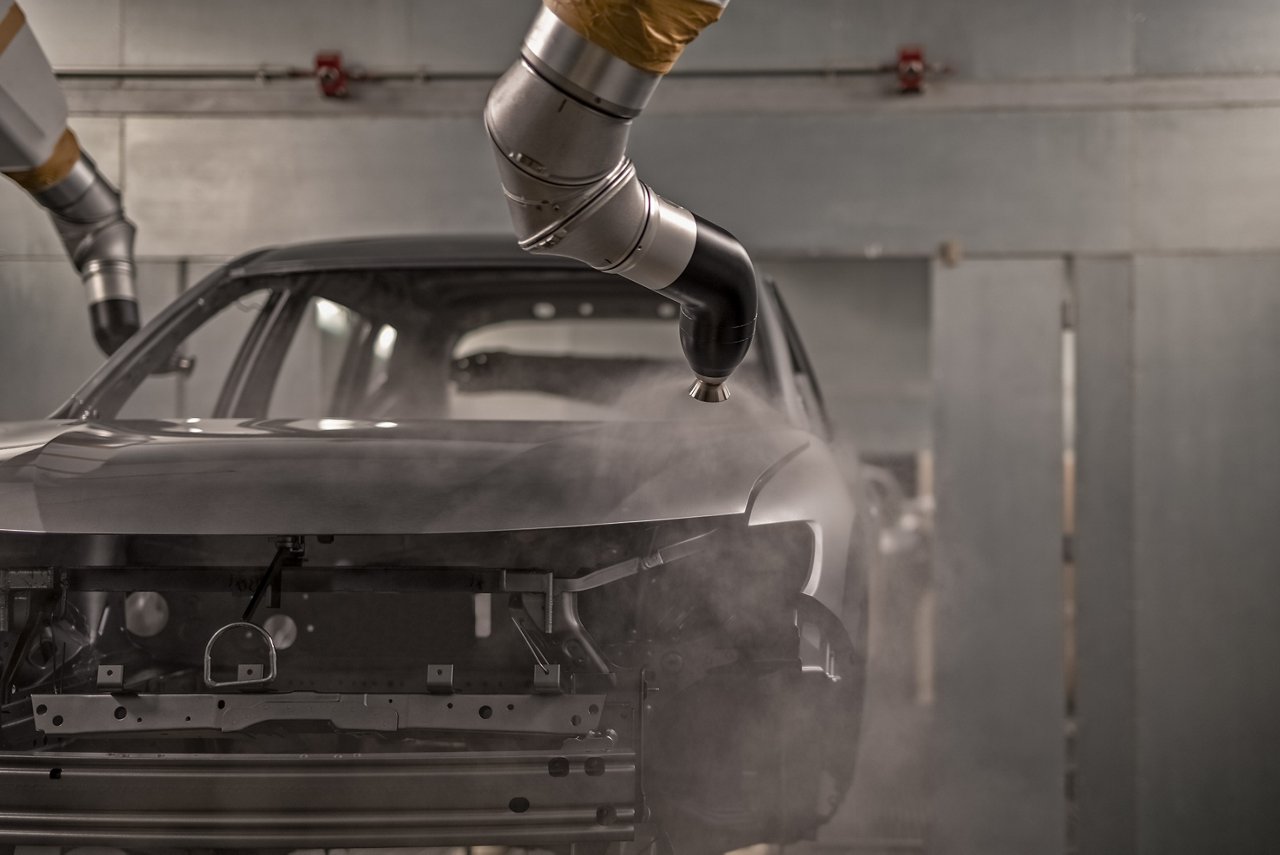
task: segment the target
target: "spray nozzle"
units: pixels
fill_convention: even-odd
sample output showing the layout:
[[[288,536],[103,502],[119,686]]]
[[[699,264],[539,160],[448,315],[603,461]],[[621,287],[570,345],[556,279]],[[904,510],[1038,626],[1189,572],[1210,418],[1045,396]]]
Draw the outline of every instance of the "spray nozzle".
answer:
[[[719,403],[727,400],[730,395],[728,388],[722,381],[718,382],[698,377],[688,391],[688,396],[697,401],[711,403]]]

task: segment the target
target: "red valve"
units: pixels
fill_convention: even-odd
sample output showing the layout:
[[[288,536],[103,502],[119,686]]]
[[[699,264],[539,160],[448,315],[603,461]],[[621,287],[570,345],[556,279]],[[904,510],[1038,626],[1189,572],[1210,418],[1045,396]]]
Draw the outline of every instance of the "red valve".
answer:
[[[906,45],[899,48],[896,69],[900,94],[909,95],[922,94],[925,86],[926,73],[928,69],[925,58],[924,48],[920,45]]]
[[[350,79],[349,73],[343,64],[341,52],[333,51],[316,53],[314,70],[321,92],[325,97],[336,98],[346,98],[349,94],[348,84]]]

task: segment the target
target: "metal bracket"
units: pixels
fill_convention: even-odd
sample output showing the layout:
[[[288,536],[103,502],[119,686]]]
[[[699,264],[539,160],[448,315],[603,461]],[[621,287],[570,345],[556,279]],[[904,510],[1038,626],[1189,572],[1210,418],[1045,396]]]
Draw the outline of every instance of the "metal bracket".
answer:
[[[447,665],[439,664],[428,664],[427,686],[429,694],[453,694],[453,685],[454,667],[451,663]]]
[[[535,694],[549,695],[554,694],[563,694],[563,688],[561,684],[561,669],[559,664],[549,664],[545,666],[535,664],[533,671],[533,687]]]
[[[568,738],[562,744],[561,750],[567,753],[581,754],[590,753],[604,753],[612,751],[617,747],[618,735],[613,729],[601,731],[593,731],[587,734]]]
[[[111,692],[118,692],[124,689],[124,669],[122,665],[107,664],[98,666],[96,684],[98,689]]]
[[[537,594],[541,595],[543,604],[542,629],[548,636],[554,632],[554,604],[556,591],[563,584],[551,573],[535,573],[502,571],[501,589],[505,592]]]
[[[254,664],[239,664],[237,667],[237,682],[243,685],[252,681],[260,677],[265,673],[264,666],[258,662]]]
[[[235,622],[224,626],[215,632],[208,641],[204,653],[204,681],[207,687],[212,688],[263,686],[273,682],[277,674],[277,655],[275,646],[270,634],[255,624],[244,622]],[[261,665],[243,664],[238,666],[237,680],[228,681],[216,681],[213,677],[213,648],[219,638],[232,629],[242,629],[259,634],[265,643],[268,651],[268,661],[265,673],[257,677],[245,677],[255,670],[261,672]]]

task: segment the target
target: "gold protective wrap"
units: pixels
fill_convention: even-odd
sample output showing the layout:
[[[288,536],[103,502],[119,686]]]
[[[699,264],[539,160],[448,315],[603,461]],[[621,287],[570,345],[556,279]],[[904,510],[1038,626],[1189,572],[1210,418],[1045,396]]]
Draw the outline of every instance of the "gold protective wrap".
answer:
[[[67,128],[58,140],[50,157],[42,164],[29,170],[3,173],[33,195],[38,194],[61,182],[71,171],[81,156],[80,146],[73,132]]]
[[[19,5],[13,4],[0,22],[0,55],[4,52],[25,24],[25,16]]]
[[[659,74],[669,72],[686,46],[705,28],[719,19],[724,9],[723,5],[705,0],[544,0],[545,5],[562,21],[586,39],[639,69]]]

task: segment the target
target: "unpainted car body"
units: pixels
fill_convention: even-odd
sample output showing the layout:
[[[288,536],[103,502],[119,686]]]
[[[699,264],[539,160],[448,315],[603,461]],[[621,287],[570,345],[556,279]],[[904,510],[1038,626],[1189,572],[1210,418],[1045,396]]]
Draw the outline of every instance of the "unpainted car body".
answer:
[[[808,361],[774,288],[763,284],[758,340],[728,403],[708,405],[685,399],[672,315],[661,296],[560,260],[531,258],[496,242],[380,238],[258,251],[225,266],[185,294],[107,362],[51,419],[0,427],[0,581],[5,695],[0,770],[0,844],[253,848],[501,844],[604,849],[621,841],[655,839],[679,852],[722,851],[751,843],[809,838],[836,809],[850,784],[862,696],[867,564],[875,558],[875,528],[851,454],[833,443]],[[199,378],[205,356],[189,353],[213,317],[243,308],[233,347],[216,347],[208,411],[130,416],[149,385]],[[671,337],[672,353],[582,352],[582,332],[646,342],[650,325]],[[555,320],[559,339],[527,351],[508,349],[509,338],[533,340]],[[272,411],[293,394],[295,413]]]

